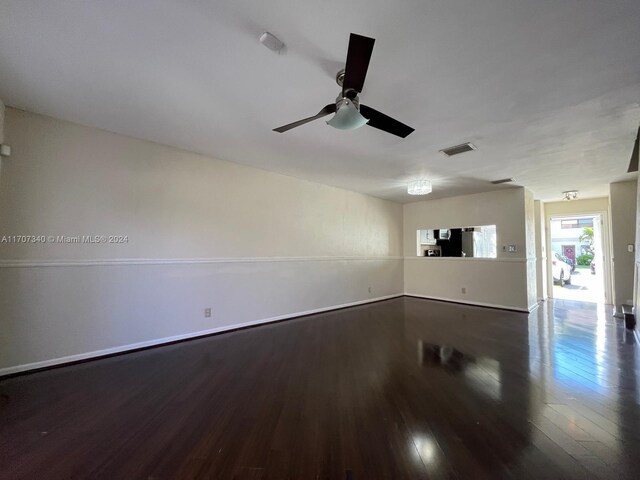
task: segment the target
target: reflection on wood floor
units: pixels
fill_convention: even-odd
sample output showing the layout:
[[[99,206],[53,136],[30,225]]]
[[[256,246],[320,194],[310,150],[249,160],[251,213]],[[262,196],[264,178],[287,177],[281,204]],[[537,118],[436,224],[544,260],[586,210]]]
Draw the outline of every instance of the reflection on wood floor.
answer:
[[[603,305],[565,301],[547,302],[530,315],[405,297],[91,362],[3,380],[0,384],[0,478],[38,479],[87,478],[124,479],[343,479],[498,478],[537,479],[637,478],[640,470],[639,346],[633,333],[626,331]]]

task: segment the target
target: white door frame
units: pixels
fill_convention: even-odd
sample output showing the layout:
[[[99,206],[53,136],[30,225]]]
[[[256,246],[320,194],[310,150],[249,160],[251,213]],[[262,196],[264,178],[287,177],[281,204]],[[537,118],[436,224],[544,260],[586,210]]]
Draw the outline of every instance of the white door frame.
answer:
[[[547,214],[545,220],[546,231],[547,271],[547,290],[549,298],[553,298],[553,276],[551,263],[553,259],[553,252],[551,242],[551,232],[550,223],[552,219],[563,219],[575,217],[596,217],[600,216],[602,223],[600,230],[602,239],[602,254],[603,258],[600,264],[604,266],[603,272],[605,304],[613,304],[614,300],[613,298],[612,253],[611,235],[609,215],[608,211],[593,211],[589,212],[582,212],[555,214]]]

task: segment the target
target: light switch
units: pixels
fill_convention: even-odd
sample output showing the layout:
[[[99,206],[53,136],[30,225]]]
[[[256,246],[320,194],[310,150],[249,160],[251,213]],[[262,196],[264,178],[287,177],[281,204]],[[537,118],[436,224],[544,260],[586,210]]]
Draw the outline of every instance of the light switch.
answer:
[[[632,244],[628,244],[627,246],[628,252],[632,253],[634,250],[634,245]]]

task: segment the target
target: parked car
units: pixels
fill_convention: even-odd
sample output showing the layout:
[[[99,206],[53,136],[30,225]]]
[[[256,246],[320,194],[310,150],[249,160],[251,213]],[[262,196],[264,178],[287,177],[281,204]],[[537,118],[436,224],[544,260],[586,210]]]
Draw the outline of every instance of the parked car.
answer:
[[[595,274],[596,272],[595,268],[596,268],[595,260],[596,259],[592,260],[590,264],[591,274]]]
[[[563,259],[563,256],[555,252],[554,253],[552,259],[552,271],[554,283],[563,286],[571,283],[572,266]]]

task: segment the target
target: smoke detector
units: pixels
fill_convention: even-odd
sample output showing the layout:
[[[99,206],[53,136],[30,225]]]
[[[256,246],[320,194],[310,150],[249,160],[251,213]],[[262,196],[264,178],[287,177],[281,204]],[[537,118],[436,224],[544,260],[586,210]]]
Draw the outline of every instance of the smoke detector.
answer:
[[[260,43],[269,49],[279,54],[285,46],[283,42],[274,35],[269,32],[264,32],[259,38]]]

